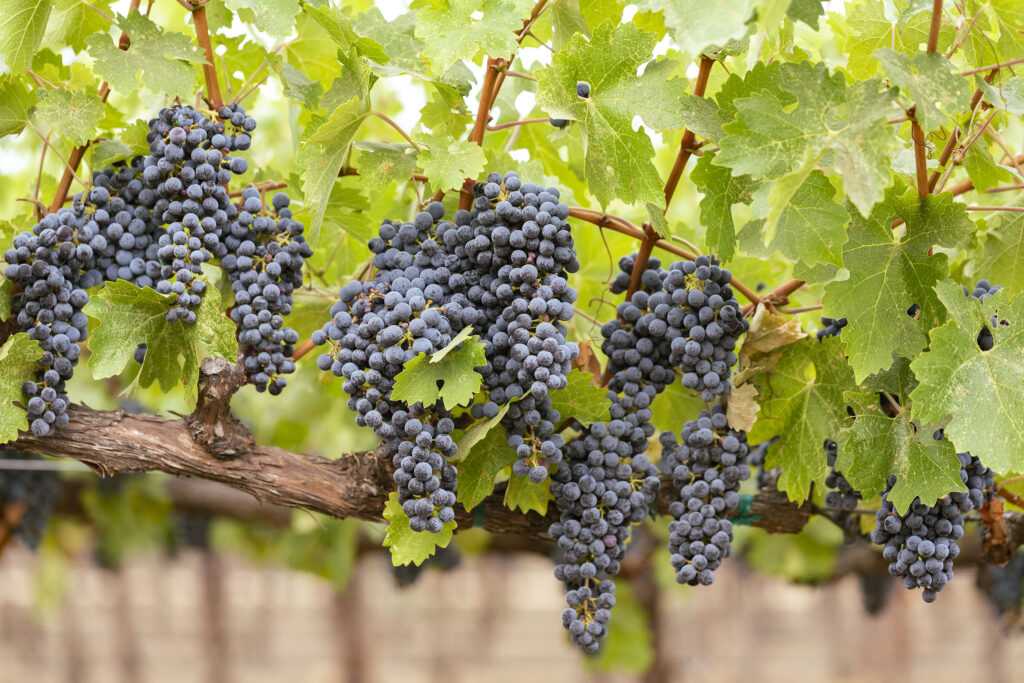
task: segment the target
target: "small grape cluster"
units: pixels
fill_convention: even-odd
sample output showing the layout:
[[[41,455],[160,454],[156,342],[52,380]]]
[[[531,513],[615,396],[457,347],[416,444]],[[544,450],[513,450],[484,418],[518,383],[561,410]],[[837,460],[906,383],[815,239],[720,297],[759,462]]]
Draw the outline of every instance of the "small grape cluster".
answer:
[[[700,256],[693,260],[673,264],[664,282],[665,291],[670,295],[674,307],[665,306],[665,323],[681,333],[671,341],[672,362],[681,368],[683,386],[697,392],[706,403],[726,394],[730,387],[729,376],[737,358],[734,352],[738,339],[748,328],[730,285],[731,273],[717,265],[710,257]]]
[[[446,307],[452,274],[437,239],[438,231],[451,224],[443,221],[444,207],[435,201],[408,223],[384,222],[369,244],[378,270],[372,282],[353,281],[342,288],[339,301],[331,308],[332,319],[312,336],[315,345],[329,344],[328,351],[318,358],[319,367],[345,379],[344,389],[349,395],[349,405],[357,414],[357,423],[373,428],[392,457],[399,499],[414,531],[439,531],[454,518],[456,469],[448,460],[456,454],[451,416],[441,405],[405,405],[391,398],[394,381],[408,361],[420,354],[432,354],[448,345],[457,331]],[[450,315],[459,321],[474,317],[474,312],[453,308]]]
[[[223,241],[226,252],[221,263],[230,280],[235,297],[235,304],[230,313],[237,327],[237,335],[244,366],[249,382],[258,390],[277,395],[284,389],[286,382],[283,376],[294,372],[295,364],[292,358],[299,333],[284,325],[284,317],[291,313],[293,292],[303,284],[303,264],[313,253],[303,236],[303,225],[292,219],[289,196],[279,192],[272,199],[272,211],[265,209],[258,190],[249,188],[243,191],[243,205],[236,218],[231,222]]]
[[[748,465],[753,468],[756,468],[756,477],[757,485],[760,490],[777,490],[778,479],[781,473],[780,468],[770,468],[766,467],[767,454],[770,447],[779,440],[778,435],[768,440],[749,447],[748,458]]]
[[[24,509],[13,532],[31,549],[37,549],[47,524],[58,500],[61,489],[61,478],[55,471],[7,469],[0,468],[0,511],[12,504],[24,504]],[[30,454],[12,451],[0,454],[0,463],[9,462],[13,464],[21,462],[38,463],[43,462],[41,458]]]
[[[966,485],[969,491],[951,493],[929,507],[916,498],[905,514],[899,514],[887,497],[897,479],[891,475],[882,498],[882,505],[876,516],[876,526],[871,535],[871,541],[884,546],[882,555],[888,562],[891,575],[902,578],[907,588],[923,588],[922,597],[925,602],[933,602],[939,592],[953,577],[953,562],[960,552],[958,541],[964,535],[964,514],[981,507],[991,492],[994,482],[994,474],[975,457],[967,453],[959,453],[961,479]],[[936,434],[936,438],[942,438],[941,431]]]
[[[43,349],[36,380],[25,382],[22,387],[32,433],[41,437],[68,423],[66,383],[71,377],[80,355],[80,343],[87,337],[87,319],[82,310],[89,298],[81,286],[87,272],[93,268],[94,256],[92,249],[82,238],[90,234],[75,210],[66,209],[54,214],[47,215],[29,232],[18,234],[4,256],[7,265],[4,275],[16,285],[12,302],[18,329],[27,333],[30,338],[36,340]]]
[[[820,320],[821,324],[821,328],[817,331],[816,336],[819,342],[828,337],[833,336],[839,336],[843,328],[847,326],[848,322],[847,318],[840,318],[822,317]]]
[[[826,477],[825,484],[830,490],[826,495],[825,502],[830,507],[849,512],[855,510],[862,499],[861,493],[855,490],[842,473],[835,468],[838,455],[838,444],[834,441],[829,439],[824,442],[824,448],[829,471]]]
[[[670,504],[669,512],[674,519],[669,528],[669,551],[678,582],[693,585],[711,585],[714,580],[714,572],[729,554],[732,540],[732,524],[726,517],[737,510],[740,504],[739,487],[749,476],[747,461],[748,449],[745,432],[729,429],[724,407],[715,406],[684,426],[681,444],[675,444],[673,434],[662,434],[663,453],[670,463],[674,487],[679,497]]]

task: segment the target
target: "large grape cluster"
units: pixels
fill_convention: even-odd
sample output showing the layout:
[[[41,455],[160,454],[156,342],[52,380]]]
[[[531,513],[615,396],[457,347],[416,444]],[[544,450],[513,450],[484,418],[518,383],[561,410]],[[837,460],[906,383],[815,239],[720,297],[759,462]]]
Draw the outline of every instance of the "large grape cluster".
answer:
[[[441,203],[433,203],[410,223],[384,222],[370,244],[378,271],[372,282],[355,281],[342,288],[339,301],[331,308],[332,319],[312,336],[315,344],[329,344],[328,351],[318,358],[319,367],[343,378],[350,406],[357,414],[357,423],[374,429],[392,456],[399,499],[414,531],[440,531],[444,524],[454,519],[456,468],[448,461],[457,451],[451,435],[455,425],[442,406],[405,405],[391,397],[395,379],[408,361],[420,354],[431,354],[447,346],[459,329],[452,324],[444,302],[448,299],[451,274],[444,254],[438,249],[437,232],[448,223],[441,222],[444,212]],[[452,313],[460,323],[466,317],[473,317],[468,308]]]
[[[563,623],[575,641],[588,652],[596,651],[606,631],[607,621],[614,602],[614,578],[618,573],[628,540],[631,526],[649,515],[656,500],[660,483],[656,469],[646,456],[646,437],[638,438],[635,427],[627,419],[615,418],[608,422],[594,422],[580,435],[569,442],[565,449],[566,458],[559,465],[552,479],[551,489],[559,512],[559,521],[551,525],[549,532],[556,541],[560,553],[554,575],[566,585],[567,608],[563,615]]]
[[[474,326],[483,339],[488,363],[481,370],[490,400],[474,408],[474,416],[495,416],[506,403],[510,407],[502,421],[517,456],[513,472],[541,483],[562,459],[563,442],[557,431],[561,417],[552,405],[549,392],[566,387],[566,378],[579,349],[566,339],[565,323],[572,318],[575,294],[565,277],[579,268],[568,221],[568,207],[559,201],[559,190],[522,182],[516,174],[490,174],[484,182],[476,185],[473,210],[457,212],[454,223],[439,232],[439,238],[453,257],[452,302],[460,311],[473,313],[462,322]]]
[[[142,183],[156,194],[153,212],[164,229],[158,240],[157,258],[160,265],[160,276],[156,283],[157,292],[177,296],[177,302],[167,313],[167,319],[195,323],[197,309],[207,286],[201,266],[212,258],[225,256],[226,248],[223,241],[228,225],[238,214],[237,208],[231,203],[227,186],[233,175],[247,171],[246,159],[231,156],[231,151],[248,149],[256,122],[237,107],[223,107],[213,119],[190,107],[177,105],[163,109],[149,124],[150,154],[143,158]],[[239,130],[234,133],[228,131],[228,125]]]
[[[304,261],[313,254],[303,235],[303,225],[292,219],[288,196],[280,192],[273,197],[272,207],[265,207],[258,191],[249,187],[242,194],[243,204],[236,218],[231,222],[223,241],[226,253],[222,259],[222,265],[230,280],[235,297],[235,304],[230,313],[237,327],[237,336],[245,370],[250,383],[258,390],[279,394],[287,384],[283,376],[294,372],[295,366],[292,356],[299,333],[284,325],[284,317],[291,313],[293,291],[302,286]]]
[[[61,478],[55,471],[23,469],[16,469],[12,467],[22,463],[30,464],[44,462],[38,456],[17,452],[0,453],[0,512],[10,505],[17,504],[24,506],[14,531],[26,546],[35,550],[40,542],[47,523],[57,502],[61,488]],[[12,468],[3,468],[4,463],[10,464]]]
[[[237,105],[226,106],[210,117],[188,106],[175,105],[161,110],[149,123],[150,153],[93,173],[92,188],[74,197],[72,205],[42,218],[30,231],[17,235],[4,254],[6,277],[15,284],[12,300],[17,328],[40,343],[44,351],[36,380],[23,384],[31,431],[44,437],[68,421],[65,384],[71,377],[87,332],[87,319],[82,310],[89,299],[86,290],[107,281],[124,280],[177,297],[167,313],[168,320],[192,324],[207,283],[200,266],[212,258],[227,258],[229,247],[247,252],[251,244],[256,248],[240,266],[235,252],[228,263],[235,287],[239,336],[250,382],[276,393],[285,385],[279,376],[292,371],[291,346],[298,339],[294,332],[283,327],[283,316],[289,312],[291,291],[301,284],[303,260],[311,254],[301,237],[302,227],[292,219],[284,195],[275,196],[274,217],[257,216],[232,204],[226,185],[234,175],[246,172],[246,160],[231,153],[248,149],[256,122]],[[135,360],[144,362],[146,346],[136,349]]]
[[[714,572],[729,553],[732,539],[732,524],[726,517],[737,510],[740,502],[739,489],[741,482],[749,477],[748,450],[745,432],[729,429],[724,409],[719,405],[683,426],[681,444],[675,445],[671,434],[663,434],[662,439],[664,456],[672,462],[672,478],[677,499],[671,503],[669,510],[674,519],[669,528],[669,551],[678,582],[693,585],[710,585],[714,579]]]

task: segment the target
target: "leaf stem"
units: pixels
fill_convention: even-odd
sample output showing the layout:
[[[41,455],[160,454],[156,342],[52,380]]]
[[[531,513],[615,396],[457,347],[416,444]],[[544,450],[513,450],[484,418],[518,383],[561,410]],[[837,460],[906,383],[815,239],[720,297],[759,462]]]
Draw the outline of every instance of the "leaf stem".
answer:
[[[43,141],[42,148],[40,154],[38,167],[35,185],[32,200],[35,207],[36,219],[41,220],[45,211],[45,207],[39,200],[40,192],[45,160],[50,146],[50,140],[51,134],[47,134]]]
[[[504,71],[507,76],[519,78],[532,81],[537,81],[538,79],[534,76],[530,74],[523,72],[516,71],[508,69]]]
[[[922,199],[928,196],[929,192],[929,183],[927,167],[926,145],[924,132],[916,118],[916,112],[914,107],[907,111],[911,121],[911,133],[914,151],[916,180],[918,195]]]
[[[385,122],[403,137],[415,150],[420,151],[422,147],[414,141],[411,137],[399,124],[386,114],[376,111],[371,111],[370,114]]]
[[[528,119],[524,119],[502,123],[503,124],[489,125],[487,130],[492,132],[525,125],[544,123],[549,123],[549,118],[530,118]]]

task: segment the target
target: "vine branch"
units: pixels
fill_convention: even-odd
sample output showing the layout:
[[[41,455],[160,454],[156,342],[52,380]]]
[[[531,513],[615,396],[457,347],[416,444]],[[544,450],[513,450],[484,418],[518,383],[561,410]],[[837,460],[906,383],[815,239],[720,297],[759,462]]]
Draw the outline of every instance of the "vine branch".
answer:
[[[62,207],[66,200],[72,183],[75,179],[78,168],[88,147],[88,142],[73,149],[65,165],[65,169],[59,182],[53,200],[50,205],[49,212],[56,212]],[[98,96],[101,102],[105,103],[109,97],[111,91],[108,81],[102,81],[99,87]],[[119,38],[118,47],[123,51],[127,51],[130,46],[130,36],[123,30]],[[141,4],[141,0],[131,0],[128,14],[138,10]]]
[[[192,15],[197,41],[204,51],[206,61],[202,66],[208,96],[210,103],[214,109],[220,109],[223,105],[223,101],[218,80],[213,49],[210,36],[206,12],[205,2],[193,4]]]
[[[695,133],[687,128],[684,132],[680,143],[680,147],[672,169],[664,187],[665,207],[667,211],[687,163],[694,150]],[[714,64],[714,60],[702,54],[697,78],[694,88],[694,96],[703,97],[705,92],[711,68]]]

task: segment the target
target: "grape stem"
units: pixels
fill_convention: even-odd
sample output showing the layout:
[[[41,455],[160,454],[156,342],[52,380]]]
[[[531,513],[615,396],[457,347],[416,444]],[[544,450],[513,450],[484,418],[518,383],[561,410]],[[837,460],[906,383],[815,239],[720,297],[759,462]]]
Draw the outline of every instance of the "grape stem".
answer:
[[[62,207],[68,195],[72,183],[76,178],[76,173],[89,143],[85,143],[73,149],[65,165],[65,169],[59,182],[53,200],[50,205],[49,212],[56,212]],[[107,81],[103,81],[100,85],[98,95],[101,102],[106,103],[110,93],[110,87]],[[130,46],[130,37],[126,32],[122,32],[118,43],[119,49],[126,51]],[[138,10],[142,0],[131,0],[128,13]]]
[[[667,211],[687,163],[694,150],[695,133],[691,129],[686,129],[683,134],[677,156],[664,189],[665,203],[665,211]],[[706,89],[711,68],[714,64],[714,60],[702,54],[697,78],[694,88],[694,96],[703,97]]]
[[[623,218],[580,207],[571,207],[569,212],[571,216],[603,228],[641,240],[645,240],[645,232],[639,227]],[[692,260],[698,255],[663,239],[657,239],[654,246],[670,253]],[[751,304],[750,309],[763,299],[746,285],[734,277],[731,282],[731,286],[742,294]],[[804,281],[790,281],[801,283],[796,287],[785,293],[791,293],[803,286]],[[776,292],[771,293],[781,297],[781,288]],[[780,298],[772,301],[780,301]]]
[[[32,202],[35,207],[35,212],[37,221],[41,220],[45,211],[45,206],[39,200],[41,189],[41,184],[45,162],[50,145],[51,134],[47,134],[43,141],[39,159],[36,180],[33,193]]]

